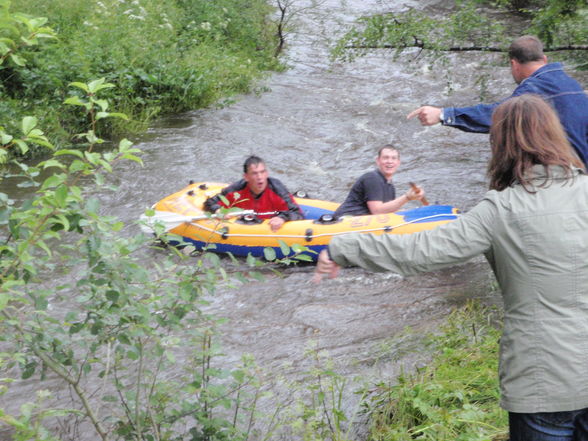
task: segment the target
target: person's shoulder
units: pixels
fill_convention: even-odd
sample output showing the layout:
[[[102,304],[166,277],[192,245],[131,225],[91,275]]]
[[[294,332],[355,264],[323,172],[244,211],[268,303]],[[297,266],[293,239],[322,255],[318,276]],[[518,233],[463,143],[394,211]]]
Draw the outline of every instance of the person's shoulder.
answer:
[[[272,177],[268,177],[268,187],[273,191],[276,193],[281,194],[285,194],[289,193],[289,191],[283,182],[277,178]]]
[[[270,188],[277,189],[286,189],[286,187],[280,179],[272,177],[268,177],[268,186],[269,184]]]
[[[381,176],[377,170],[370,170],[359,177],[361,178],[357,179],[363,181],[374,180],[378,180],[382,179]]]
[[[268,177],[268,182],[271,183],[277,183],[279,185],[283,185],[282,181],[280,179],[273,177]]]
[[[234,182],[229,185],[222,190],[222,194],[226,194],[244,189],[247,185],[247,183],[244,179],[240,179],[240,180]]]

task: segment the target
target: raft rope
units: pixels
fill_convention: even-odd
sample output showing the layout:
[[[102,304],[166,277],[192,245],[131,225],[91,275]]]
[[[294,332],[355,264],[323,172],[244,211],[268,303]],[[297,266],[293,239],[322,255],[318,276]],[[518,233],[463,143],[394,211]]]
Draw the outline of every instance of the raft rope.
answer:
[[[334,236],[351,233],[365,233],[379,231],[392,231],[393,229],[430,219],[441,217],[453,216],[457,217],[461,214],[457,213],[446,214],[440,214],[432,215],[405,222],[392,226],[387,226],[369,229],[336,232],[330,233],[325,233],[313,235],[308,235],[304,234],[300,235],[272,235],[271,238],[307,238],[311,239],[327,236]],[[223,232],[223,228],[219,229],[213,229],[197,223],[190,223],[194,226],[214,234],[221,236],[225,239],[229,237],[267,237],[267,235],[255,234],[235,234]]]

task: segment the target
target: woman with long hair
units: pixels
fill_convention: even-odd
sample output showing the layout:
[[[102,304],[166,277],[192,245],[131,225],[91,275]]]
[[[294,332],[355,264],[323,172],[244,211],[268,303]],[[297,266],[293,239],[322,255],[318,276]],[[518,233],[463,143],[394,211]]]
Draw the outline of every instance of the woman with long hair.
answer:
[[[319,257],[315,277],[318,282],[324,273],[335,278],[341,266],[356,265],[372,271],[392,271],[405,275],[434,270],[463,262],[484,252],[501,288],[504,304],[504,319],[499,371],[502,407],[509,412],[510,441],[588,441],[588,178],[584,173],[583,165],[569,144],[557,116],[549,105],[536,95],[523,95],[505,101],[494,111],[490,133],[492,156],[487,169],[491,187],[481,202],[457,220],[429,231],[406,235],[367,235],[353,234],[336,237]]]

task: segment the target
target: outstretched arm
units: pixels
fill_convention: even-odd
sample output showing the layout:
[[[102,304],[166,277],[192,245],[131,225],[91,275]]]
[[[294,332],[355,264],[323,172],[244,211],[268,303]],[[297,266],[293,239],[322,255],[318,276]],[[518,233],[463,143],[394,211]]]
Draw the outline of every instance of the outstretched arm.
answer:
[[[422,200],[425,196],[425,192],[421,187],[415,186],[414,188],[410,188],[406,193],[399,197],[391,201],[386,202],[378,201],[368,201],[367,204],[371,214],[382,214],[395,212],[408,202],[412,200]]]

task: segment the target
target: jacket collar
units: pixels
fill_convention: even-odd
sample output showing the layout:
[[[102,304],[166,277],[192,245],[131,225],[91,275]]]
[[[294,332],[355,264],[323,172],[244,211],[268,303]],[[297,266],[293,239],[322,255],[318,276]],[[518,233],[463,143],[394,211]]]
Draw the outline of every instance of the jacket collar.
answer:
[[[522,80],[520,84],[522,84],[528,80],[539,77],[541,75],[556,71],[563,71],[563,67],[562,63],[558,62],[553,62],[555,63],[549,63],[541,67],[534,72],[528,77],[523,80]]]
[[[544,180],[548,177],[547,172],[544,166],[540,164],[535,164],[532,168],[530,172],[531,178],[533,180]],[[569,179],[566,175],[566,171],[563,167],[559,166],[548,166],[550,177],[550,179],[554,180],[558,180]],[[576,167],[572,167],[572,177],[575,177],[581,174],[585,174],[584,170]]]

